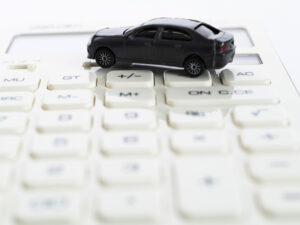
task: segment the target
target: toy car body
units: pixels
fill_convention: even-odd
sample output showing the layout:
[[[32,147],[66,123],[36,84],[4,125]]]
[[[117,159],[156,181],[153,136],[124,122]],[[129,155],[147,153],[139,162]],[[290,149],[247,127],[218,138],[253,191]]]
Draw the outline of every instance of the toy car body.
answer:
[[[198,76],[206,69],[216,69],[224,67],[226,64],[232,61],[235,53],[235,48],[233,36],[230,33],[224,32],[205,23],[196,20],[173,18],[157,18],[149,21],[135,27],[105,28],[95,33],[91,38],[88,44],[88,58],[95,59],[98,65],[104,68],[108,68],[119,62],[132,63],[156,64],[180,67],[184,67],[187,74],[191,76]]]

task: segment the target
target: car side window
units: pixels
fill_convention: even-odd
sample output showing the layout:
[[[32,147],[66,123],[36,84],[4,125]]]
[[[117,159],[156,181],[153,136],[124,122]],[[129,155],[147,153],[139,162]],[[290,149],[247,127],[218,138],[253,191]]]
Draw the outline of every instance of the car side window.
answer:
[[[178,29],[169,28],[165,28],[162,32],[162,34],[161,38],[167,40],[176,40],[185,41],[189,41],[191,40],[191,36],[186,32]]]
[[[134,36],[134,37],[139,38],[141,38],[154,39],[157,32],[157,28],[146,28],[142,30],[137,32]]]

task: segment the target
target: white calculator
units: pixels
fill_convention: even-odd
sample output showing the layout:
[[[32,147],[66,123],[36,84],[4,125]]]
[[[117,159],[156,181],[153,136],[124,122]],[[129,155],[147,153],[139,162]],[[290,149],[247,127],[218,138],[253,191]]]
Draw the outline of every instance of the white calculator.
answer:
[[[214,25],[234,34],[237,48],[234,60],[223,69],[207,71],[198,78],[183,77],[183,69],[144,65],[119,66],[104,70],[87,58],[87,42],[92,34],[108,24],[51,26],[13,27],[1,32],[0,37],[0,225],[7,225],[211,225],[300,225],[300,155],[299,151],[300,113],[299,96],[280,61],[262,31],[254,23],[222,22]]]

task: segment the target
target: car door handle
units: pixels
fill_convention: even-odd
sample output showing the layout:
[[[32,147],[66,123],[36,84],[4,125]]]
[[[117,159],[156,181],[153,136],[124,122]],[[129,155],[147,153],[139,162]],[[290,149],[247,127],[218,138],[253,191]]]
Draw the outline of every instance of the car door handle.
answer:
[[[175,44],[175,46],[173,47],[177,48],[181,48],[183,46],[180,44]]]

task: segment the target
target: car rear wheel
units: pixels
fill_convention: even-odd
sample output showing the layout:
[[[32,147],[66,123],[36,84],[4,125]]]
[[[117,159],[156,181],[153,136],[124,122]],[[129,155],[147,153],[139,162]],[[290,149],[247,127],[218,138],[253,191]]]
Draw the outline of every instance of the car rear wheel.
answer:
[[[199,57],[195,56],[188,57],[184,64],[184,69],[187,74],[188,75],[192,77],[196,77],[202,74],[202,73],[205,69],[204,63],[202,61]]]
[[[105,48],[101,48],[96,52],[95,59],[98,65],[103,68],[108,68],[114,65],[115,63],[115,57],[113,53],[110,49]]]

